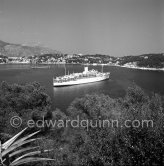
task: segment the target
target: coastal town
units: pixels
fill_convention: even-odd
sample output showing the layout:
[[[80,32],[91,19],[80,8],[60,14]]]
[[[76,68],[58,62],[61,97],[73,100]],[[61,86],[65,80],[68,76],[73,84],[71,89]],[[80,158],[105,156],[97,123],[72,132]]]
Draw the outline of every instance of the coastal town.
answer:
[[[104,65],[117,66],[129,68],[147,70],[164,70],[164,54],[162,53],[160,54],[148,54],[136,56],[112,57],[114,56],[96,54],[92,55],[74,54],[46,54],[27,56],[5,56],[1,54],[0,57],[0,64],[84,64],[96,66],[97,65]]]
[[[1,64],[10,63],[22,63],[27,64],[31,63],[46,64],[91,64],[95,65],[102,64],[113,64],[117,65],[119,62],[119,58],[111,57],[107,55],[98,55],[100,54],[93,55],[71,54],[73,55],[68,54],[45,54],[41,55],[37,55],[25,57],[15,57],[17,56],[9,57],[1,55],[0,56],[0,62]]]

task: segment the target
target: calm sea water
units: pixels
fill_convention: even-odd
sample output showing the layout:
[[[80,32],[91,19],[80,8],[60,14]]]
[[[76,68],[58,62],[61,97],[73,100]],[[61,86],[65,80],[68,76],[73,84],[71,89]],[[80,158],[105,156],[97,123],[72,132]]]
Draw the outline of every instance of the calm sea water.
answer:
[[[31,69],[29,65],[11,64],[7,64],[3,65],[0,65],[0,82],[5,81],[12,83],[24,83],[36,81],[41,83],[45,87],[46,91],[50,96],[52,100],[53,104],[53,109],[58,108],[64,111],[75,98],[84,96],[85,94],[100,93],[108,94],[112,98],[121,97],[125,95],[125,91],[134,81],[138,85],[145,90],[145,92],[149,94],[152,92],[158,93],[164,96],[164,72],[152,71],[147,71],[139,70],[108,66],[104,66],[104,72],[111,72],[111,76],[109,80],[104,81],[95,83],[87,84],[72,86],[56,88],[52,86],[52,78],[56,76],[64,75],[64,65],[51,65],[51,68],[43,69]],[[84,67],[85,66],[79,65],[66,65],[67,71],[68,73],[77,72],[82,72]],[[89,66],[89,69],[95,69],[101,71],[101,66]]]

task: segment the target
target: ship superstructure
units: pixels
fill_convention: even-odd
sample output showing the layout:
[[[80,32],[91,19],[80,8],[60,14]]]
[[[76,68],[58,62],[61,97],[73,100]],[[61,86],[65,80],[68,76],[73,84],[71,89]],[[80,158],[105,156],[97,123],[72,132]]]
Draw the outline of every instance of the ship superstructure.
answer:
[[[54,78],[53,79],[53,86],[57,87],[64,86],[74,85],[83,84],[89,83],[96,82],[104,80],[109,79],[110,73],[108,72],[106,73],[96,71],[98,70],[91,69],[93,70],[88,70],[88,67],[84,67],[84,71],[81,73],[74,73],[67,75]]]

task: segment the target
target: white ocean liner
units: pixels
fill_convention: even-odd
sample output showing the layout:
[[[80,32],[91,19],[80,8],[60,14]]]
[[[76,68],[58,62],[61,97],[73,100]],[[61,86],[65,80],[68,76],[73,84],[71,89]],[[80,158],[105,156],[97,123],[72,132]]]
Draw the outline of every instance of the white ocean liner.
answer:
[[[58,87],[62,86],[66,86],[82,84],[91,83],[100,81],[104,80],[109,79],[110,74],[108,71],[107,73],[99,72],[95,70],[91,69],[93,70],[88,70],[88,67],[85,67],[83,72],[81,73],[75,73],[59,77],[53,78],[53,86]]]

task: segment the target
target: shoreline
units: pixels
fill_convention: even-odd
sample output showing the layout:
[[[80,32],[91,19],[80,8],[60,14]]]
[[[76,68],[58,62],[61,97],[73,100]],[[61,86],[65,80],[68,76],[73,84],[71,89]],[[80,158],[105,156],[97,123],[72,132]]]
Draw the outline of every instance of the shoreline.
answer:
[[[141,70],[154,71],[164,71],[164,68],[153,68],[139,67],[125,66],[116,65],[118,66],[116,67],[120,67],[132,69]]]
[[[82,65],[97,66],[103,66],[101,65],[105,66],[109,66],[120,67],[139,70],[155,71],[164,71],[164,68],[150,68],[142,67],[128,66],[124,66],[112,64],[87,64],[73,63],[42,63],[38,65],[68,65],[66,64],[71,65]],[[15,64],[20,65],[18,64],[23,65],[30,65],[30,63],[21,63],[17,62],[19,63],[0,63],[0,65],[8,65],[6,64],[13,65]]]

